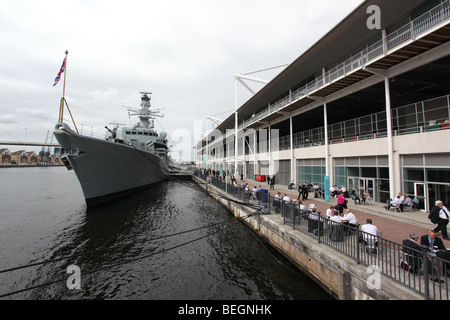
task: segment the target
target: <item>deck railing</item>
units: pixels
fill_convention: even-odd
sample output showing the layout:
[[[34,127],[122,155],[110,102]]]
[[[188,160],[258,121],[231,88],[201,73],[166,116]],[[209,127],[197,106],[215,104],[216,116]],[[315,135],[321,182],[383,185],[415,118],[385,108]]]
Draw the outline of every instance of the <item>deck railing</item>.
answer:
[[[353,55],[345,61],[338,64],[295,91],[291,92],[285,97],[261,110],[250,118],[243,121],[237,128],[242,129],[268,115],[278,111],[288,105],[309,95],[313,92],[320,89],[368,64],[372,61],[381,57],[389,50],[394,50],[407,41],[414,40],[423,33],[431,29],[440,23],[450,18],[450,0],[446,0],[439,5],[396,30],[386,36],[386,44],[383,38],[359,52]]]
[[[416,133],[422,133],[450,129],[450,95],[448,95],[400,107],[392,110],[392,121],[393,135],[397,136]],[[329,144],[334,144],[357,141],[374,139],[387,137],[386,113],[384,111],[328,125]],[[324,145],[325,141],[324,126],[299,132],[293,134],[293,148],[303,148]],[[279,137],[279,150],[286,150],[290,149],[290,135]]]

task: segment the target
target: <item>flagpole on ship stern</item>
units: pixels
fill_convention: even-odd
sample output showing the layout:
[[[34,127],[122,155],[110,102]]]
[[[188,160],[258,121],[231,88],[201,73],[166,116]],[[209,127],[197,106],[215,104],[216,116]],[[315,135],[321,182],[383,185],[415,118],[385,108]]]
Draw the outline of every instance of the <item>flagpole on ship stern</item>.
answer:
[[[68,50],[66,50],[65,53],[66,54],[65,59],[64,75],[63,92],[63,97],[61,98],[60,109],[60,117],[59,122],[62,123],[63,121],[63,116],[64,104],[66,105],[71,118],[75,128],[76,132],[79,133],[78,129],[75,122],[69,107],[65,98],[65,90],[66,82],[67,66],[67,62]]]
[[[59,122],[62,123],[63,121],[63,113],[65,101],[65,86],[66,82],[67,64],[68,50],[66,50],[65,52],[65,56],[64,65],[65,63],[64,70],[64,76],[63,91],[63,95],[60,102],[59,118]]]

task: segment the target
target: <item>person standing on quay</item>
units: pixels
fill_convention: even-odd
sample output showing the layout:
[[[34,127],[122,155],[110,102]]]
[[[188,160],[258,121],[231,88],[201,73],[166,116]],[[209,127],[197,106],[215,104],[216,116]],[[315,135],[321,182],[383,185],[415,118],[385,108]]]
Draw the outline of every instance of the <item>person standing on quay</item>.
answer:
[[[298,199],[296,200],[301,200],[301,198],[303,194],[303,183],[299,183],[298,192]]]
[[[303,186],[303,200],[307,200],[309,192],[309,188],[307,183],[305,182]]]
[[[337,204],[336,208],[338,209],[340,214],[342,214],[345,206],[345,201],[344,192],[341,192],[337,197]]]

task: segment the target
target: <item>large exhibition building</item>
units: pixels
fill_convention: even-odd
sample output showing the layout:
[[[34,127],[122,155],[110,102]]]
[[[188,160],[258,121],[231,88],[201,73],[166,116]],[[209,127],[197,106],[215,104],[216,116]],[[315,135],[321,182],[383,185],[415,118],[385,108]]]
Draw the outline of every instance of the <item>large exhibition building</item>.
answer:
[[[420,200],[421,209],[426,210],[438,199],[444,199],[450,188],[450,101],[450,0],[367,0],[242,105],[202,141],[197,143],[196,156],[199,166],[241,175],[250,181],[256,175],[275,175],[277,184],[287,185],[292,179],[298,184],[305,181],[316,183],[326,189],[330,185],[345,186],[347,190],[366,191],[378,202],[383,202],[400,192],[413,195]]]

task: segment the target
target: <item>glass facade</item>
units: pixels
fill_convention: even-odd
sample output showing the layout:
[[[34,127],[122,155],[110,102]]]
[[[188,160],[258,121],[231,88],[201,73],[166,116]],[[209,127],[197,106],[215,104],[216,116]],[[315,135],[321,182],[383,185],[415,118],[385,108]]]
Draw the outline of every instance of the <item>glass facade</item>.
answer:
[[[345,187],[351,194],[353,190],[358,194],[368,192],[375,201],[380,202],[385,202],[390,198],[389,175],[389,170],[387,164],[387,157],[383,157],[341,158],[334,159],[334,184],[340,187]]]
[[[324,178],[326,174],[325,159],[315,159],[311,160],[297,160],[297,188],[300,183],[307,182],[311,182],[313,185],[317,183],[321,189],[323,189],[324,183]]]
[[[434,206],[436,201],[440,200],[444,201],[450,191],[450,154],[432,154],[428,155],[418,155],[402,156],[403,175],[404,193],[412,195],[419,200],[420,209],[428,211]]]

